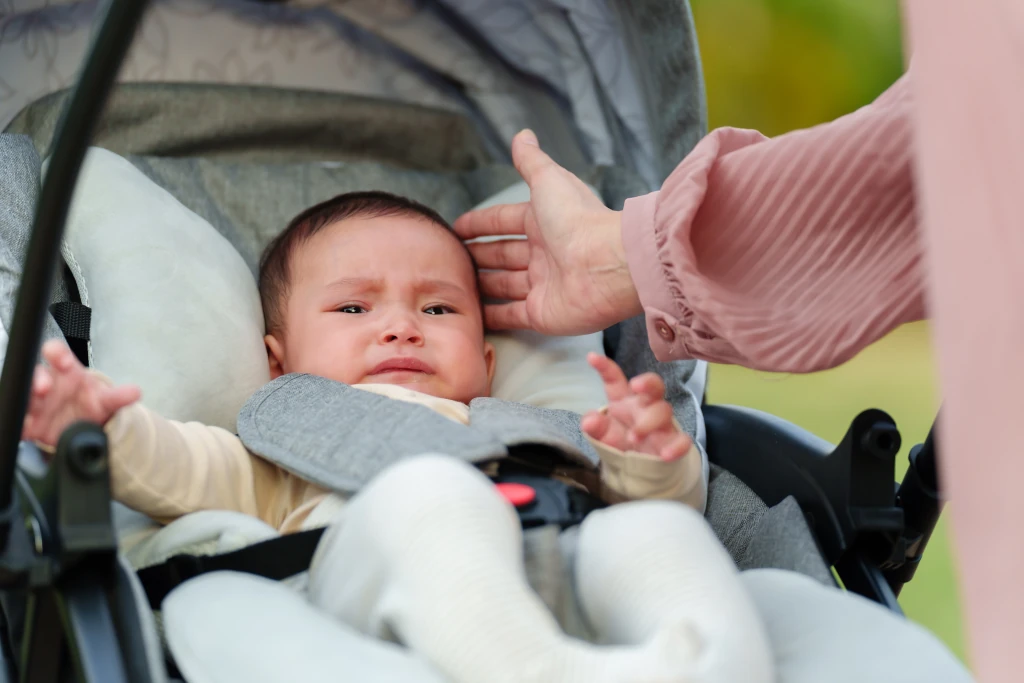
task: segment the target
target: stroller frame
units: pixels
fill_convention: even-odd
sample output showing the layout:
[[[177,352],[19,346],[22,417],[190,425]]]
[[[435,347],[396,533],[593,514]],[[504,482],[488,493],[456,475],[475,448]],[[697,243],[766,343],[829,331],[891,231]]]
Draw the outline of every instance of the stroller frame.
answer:
[[[33,455],[34,447],[19,442],[53,276],[60,259],[59,248],[75,184],[90,138],[148,3],[143,0],[110,0],[54,139],[51,162],[38,201],[0,382],[0,604],[4,612],[0,628],[0,681],[44,682],[66,680],[112,683],[152,681],[137,604],[128,572],[117,556],[117,540],[112,521],[107,442],[101,427],[80,422],[64,432],[49,466],[30,467],[20,455]],[[902,440],[893,420],[882,411],[868,410],[855,417],[843,441],[835,448],[784,420],[749,409],[704,405],[710,459],[742,480],[770,506],[792,494],[801,506],[825,560],[833,566],[847,589],[872,599],[899,613],[898,592],[914,575],[942,507],[936,479],[936,442],[933,428],[925,443],[911,450],[910,466],[901,484],[895,484],[895,458]],[[9,597],[28,595],[24,618],[17,621]],[[12,652],[13,642],[21,642],[20,652]],[[614,329],[606,340],[614,345]]]

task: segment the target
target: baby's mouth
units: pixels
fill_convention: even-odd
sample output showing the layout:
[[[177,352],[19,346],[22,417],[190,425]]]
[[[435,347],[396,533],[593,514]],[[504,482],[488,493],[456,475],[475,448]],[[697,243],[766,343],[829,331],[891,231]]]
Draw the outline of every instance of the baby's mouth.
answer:
[[[433,368],[424,362],[414,358],[406,357],[397,357],[387,360],[377,365],[370,373],[370,375],[376,375],[402,373],[433,374],[434,372]]]

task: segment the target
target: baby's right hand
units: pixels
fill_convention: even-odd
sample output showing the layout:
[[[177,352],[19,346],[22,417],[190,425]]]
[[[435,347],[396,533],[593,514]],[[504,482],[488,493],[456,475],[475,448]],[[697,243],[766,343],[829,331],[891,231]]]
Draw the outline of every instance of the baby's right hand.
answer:
[[[137,386],[127,385],[116,387],[107,385],[101,378],[89,373],[67,347],[59,341],[51,340],[42,345],[42,355],[48,366],[40,365],[35,369],[28,410],[23,425],[22,440],[39,442],[48,446],[55,446],[63,431],[77,421],[87,421],[103,426],[119,410],[139,400],[141,392]]]

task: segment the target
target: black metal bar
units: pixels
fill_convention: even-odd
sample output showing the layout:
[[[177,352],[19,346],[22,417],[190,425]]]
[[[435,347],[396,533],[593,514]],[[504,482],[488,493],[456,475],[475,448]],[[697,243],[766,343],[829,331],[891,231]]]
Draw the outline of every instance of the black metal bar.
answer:
[[[903,586],[914,577],[926,547],[938,521],[945,503],[939,485],[937,469],[937,437],[938,419],[931,428],[925,442],[912,450],[909,457],[909,466],[897,492],[897,504],[903,509],[906,522],[904,533],[905,553],[902,564],[886,568],[886,577],[894,593],[898,596]]]
[[[22,469],[17,472],[19,482],[25,480],[28,488],[23,494],[33,502],[25,508],[29,519],[42,518],[34,542],[35,562],[27,579],[32,589],[29,614],[21,648],[22,655],[20,669],[22,680],[37,683],[57,683],[73,673],[82,683],[128,683],[129,676],[134,683],[150,682],[144,642],[138,633],[127,634],[128,629],[138,629],[138,621],[117,556],[118,547],[112,521],[107,441],[101,426],[79,421],[64,431],[48,469],[31,472]],[[12,541],[20,537],[13,531],[9,537]]]
[[[12,499],[17,452],[45,315],[55,272],[64,225],[82,161],[95,127],[146,5],[145,0],[109,0],[77,84],[57,129],[49,167],[37,203],[34,226],[27,250],[0,385],[0,509],[7,508]],[[9,531],[8,524],[0,527],[0,547]]]
[[[57,590],[65,629],[69,636],[67,642],[78,680],[90,683],[128,683],[123,655],[111,607],[112,601],[111,586],[104,585],[109,577],[114,575],[115,569],[112,563],[116,561],[113,555],[96,560],[106,560],[106,566],[97,565],[94,572],[82,571]]]
[[[49,683],[58,680],[66,647],[56,597],[52,589],[46,588],[34,591],[30,598],[26,615],[25,635],[22,648],[19,676],[20,683]]]
[[[887,608],[895,614],[904,615],[895,594],[891,589],[881,569],[862,553],[851,552],[836,564],[836,570],[842,580],[844,587],[848,590],[871,599]]]

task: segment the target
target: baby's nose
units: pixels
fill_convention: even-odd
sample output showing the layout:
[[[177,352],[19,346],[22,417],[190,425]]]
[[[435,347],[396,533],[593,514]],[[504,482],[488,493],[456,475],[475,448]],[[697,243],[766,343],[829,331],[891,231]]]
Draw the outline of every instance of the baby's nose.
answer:
[[[410,321],[406,320],[389,325],[385,330],[382,336],[382,342],[387,343],[403,342],[407,343],[421,344],[423,340],[421,330]]]

